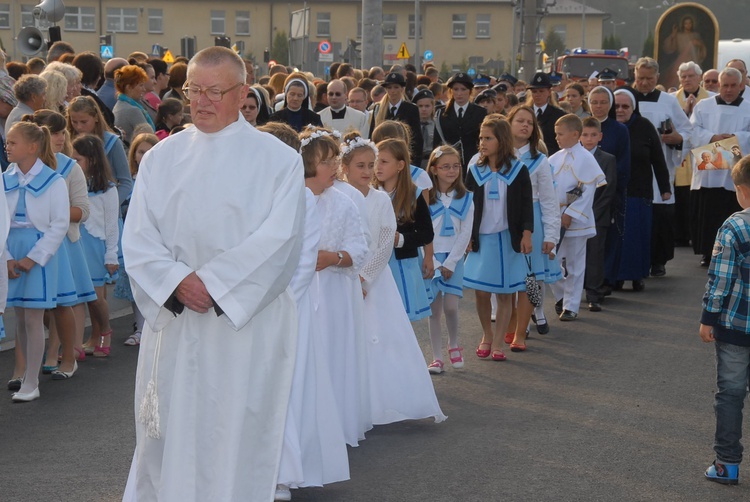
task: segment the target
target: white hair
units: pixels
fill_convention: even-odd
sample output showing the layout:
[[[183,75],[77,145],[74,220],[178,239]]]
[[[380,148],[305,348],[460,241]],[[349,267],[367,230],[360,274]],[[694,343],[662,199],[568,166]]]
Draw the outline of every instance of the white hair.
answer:
[[[695,72],[697,76],[702,76],[703,71],[699,65],[693,61],[690,61],[680,64],[677,73],[678,79],[682,73],[691,70]]]
[[[744,84],[742,74],[739,70],[734,68],[728,67],[722,70],[719,75],[719,81],[721,82],[724,76],[730,76],[734,77],[738,80],[740,84]]]

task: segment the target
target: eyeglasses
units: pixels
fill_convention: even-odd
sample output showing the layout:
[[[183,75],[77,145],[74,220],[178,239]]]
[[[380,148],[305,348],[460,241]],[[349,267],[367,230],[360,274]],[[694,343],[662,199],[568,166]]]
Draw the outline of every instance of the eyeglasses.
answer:
[[[334,96],[338,97],[344,95],[340,92],[328,92],[328,96]]]
[[[446,164],[437,166],[438,169],[442,171],[448,171],[452,170],[455,171],[459,171],[462,169],[462,165],[459,163],[455,163],[457,164]]]
[[[712,83],[714,84],[719,82],[718,79],[706,79],[705,78],[704,83]]]
[[[326,160],[321,160],[318,164],[323,165],[330,167],[337,167],[339,164],[339,159],[338,157],[334,157]]]
[[[186,96],[191,101],[195,101],[199,100],[201,95],[205,94],[208,100],[212,102],[220,102],[223,98],[225,94],[245,84],[241,82],[223,91],[213,87],[211,87],[204,89],[200,87],[186,83],[182,88],[182,89]]]
[[[616,104],[614,105],[615,109],[630,109],[631,107],[630,105],[626,104]]]

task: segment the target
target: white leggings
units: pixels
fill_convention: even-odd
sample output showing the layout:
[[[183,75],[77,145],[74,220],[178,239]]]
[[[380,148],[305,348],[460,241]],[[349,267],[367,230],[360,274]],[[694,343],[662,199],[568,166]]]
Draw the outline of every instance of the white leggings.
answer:
[[[16,350],[20,350],[26,362],[26,370],[23,376],[23,382],[19,393],[30,393],[39,386],[39,372],[44,358],[45,348],[43,316],[45,310],[16,307]]]
[[[438,291],[431,306],[432,314],[429,319],[429,328],[431,343],[433,354],[433,359],[443,360],[442,350],[441,314],[445,313],[446,322],[449,338],[449,348],[458,348],[458,323],[459,319],[458,310],[459,296],[451,294],[444,295],[442,292]]]

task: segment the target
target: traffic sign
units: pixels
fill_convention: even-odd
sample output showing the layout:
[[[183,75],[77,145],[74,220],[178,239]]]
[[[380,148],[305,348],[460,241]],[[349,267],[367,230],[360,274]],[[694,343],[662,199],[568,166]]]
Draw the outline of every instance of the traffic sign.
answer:
[[[333,62],[333,54],[331,53],[320,53],[318,56],[318,60],[321,62]]]
[[[476,74],[476,70],[473,68],[469,68],[467,72],[467,73],[470,77],[474,77]]]
[[[326,40],[324,40],[319,43],[318,49],[321,54],[327,54],[331,53],[332,49],[332,46],[330,42]]]
[[[160,44],[153,44],[151,54],[152,56],[161,57],[162,53],[162,48]]]
[[[398,52],[397,57],[399,59],[410,59],[410,55],[407,48],[405,43],[402,43]]]
[[[101,46],[100,47],[100,54],[102,59],[111,59],[114,57],[113,54],[113,46],[109,45],[103,45]]]
[[[174,57],[170,50],[168,49],[167,48],[162,59],[166,63],[170,63],[168,64],[174,63]]]
[[[426,50],[423,55],[423,59],[428,62],[433,60],[434,56],[433,52],[429,50]]]

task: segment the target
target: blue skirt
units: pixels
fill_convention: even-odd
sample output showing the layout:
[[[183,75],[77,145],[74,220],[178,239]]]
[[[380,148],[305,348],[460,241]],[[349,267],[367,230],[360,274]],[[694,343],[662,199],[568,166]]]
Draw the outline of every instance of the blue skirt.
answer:
[[[499,233],[479,235],[479,251],[469,253],[465,261],[464,287],[492,293],[507,294],[525,290],[525,280],[528,267],[522,254],[514,251],[511,242],[510,232],[506,230]]]
[[[439,269],[436,269],[433,278],[430,282],[430,288],[433,293],[438,292],[455,295],[462,299],[463,295],[464,267],[464,260],[459,260],[450,279],[446,280],[442,275]],[[435,253],[435,257],[440,264],[444,263],[450,253]]]
[[[62,245],[66,247],[74,282],[76,290],[77,300],[74,304],[86,303],[96,300],[97,296],[91,279],[85,252],[80,239],[73,244],[66,235]]]
[[[3,316],[0,316],[0,340],[4,339],[6,335],[5,330],[3,318]]]
[[[432,288],[432,281],[423,279],[426,291],[429,304],[431,305],[435,298],[435,293]],[[418,268],[420,272],[420,276],[423,276],[422,272],[423,268],[424,258],[424,248],[420,247],[418,250]]]
[[[532,269],[538,281],[542,281],[546,283],[552,283],[562,279],[562,273],[558,259],[550,259],[548,254],[542,254],[542,248],[544,240],[544,235],[540,202],[536,201],[533,205],[534,209],[534,227],[535,231],[532,234],[532,253],[530,254],[532,265]]]
[[[416,321],[431,315],[431,302],[428,296],[427,289],[423,279],[418,257],[408,258],[398,260],[393,252],[389,261],[389,265],[403,302],[404,307],[410,321]]]
[[[21,273],[20,277],[15,279],[8,279],[8,295],[7,306],[40,309],[49,309],[57,307],[58,276],[58,255],[54,254],[43,268],[37,264],[27,273]],[[43,233],[34,228],[11,228],[7,241],[8,248],[12,256],[17,260],[26,257],[38,240],[42,238]]]
[[[116,279],[117,273],[113,279],[107,270],[104,262],[105,258],[106,246],[105,241],[93,236],[86,230],[84,225],[80,225],[80,229],[81,237],[80,241],[83,248],[91,280],[95,287],[101,287],[115,279]]]
[[[57,252],[58,260],[58,281],[57,302],[58,306],[71,306],[77,304],[77,291],[68,250],[65,242],[68,240],[66,236],[59,248]]]
[[[652,212],[652,199],[628,197],[627,202],[625,221],[625,228],[620,256],[620,264],[617,276],[617,280],[642,280],[650,275],[651,256]]]

